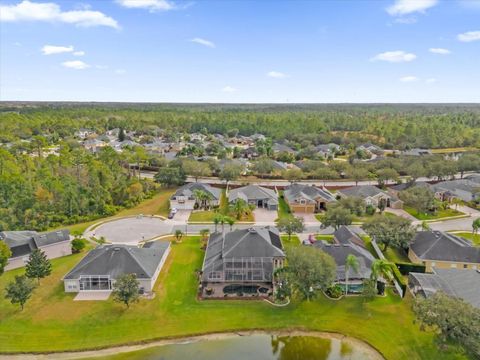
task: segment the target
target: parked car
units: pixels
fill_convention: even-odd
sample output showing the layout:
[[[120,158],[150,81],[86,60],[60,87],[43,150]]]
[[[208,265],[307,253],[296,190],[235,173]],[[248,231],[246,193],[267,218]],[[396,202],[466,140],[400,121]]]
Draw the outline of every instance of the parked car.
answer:
[[[171,209],[171,210],[168,216],[168,219],[173,219],[175,215],[178,211],[176,208],[175,208]]]

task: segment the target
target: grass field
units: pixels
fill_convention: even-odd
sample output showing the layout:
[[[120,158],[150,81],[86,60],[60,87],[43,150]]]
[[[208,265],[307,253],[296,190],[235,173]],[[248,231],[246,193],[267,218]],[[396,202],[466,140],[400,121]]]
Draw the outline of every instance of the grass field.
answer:
[[[198,237],[189,237],[179,244],[172,244],[172,250],[156,285],[156,297],[151,300],[143,300],[127,309],[111,300],[95,302],[73,302],[74,294],[64,294],[61,279],[80,259],[84,254],[69,256],[53,260],[53,274],[43,281],[22,312],[5,299],[0,297],[0,352],[64,351],[96,348],[145,341],[167,337],[175,337],[213,332],[254,329],[295,329],[337,332],[364,340],[382,352],[387,359],[465,359],[462,355],[438,348],[431,333],[421,332],[414,322],[411,310],[411,298],[401,299],[391,295],[366,304],[361,297],[351,297],[338,301],[331,301],[322,296],[312,301],[293,301],[289,306],[278,308],[261,301],[200,301],[196,299],[197,282],[194,272],[202,266],[203,255]],[[1,290],[16,274],[23,273],[23,268],[5,273],[0,278]],[[284,246],[296,246],[293,242]]]
[[[471,241],[474,245],[479,246],[480,246],[480,234],[475,234],[475,235],[470,232],[464,232],[460,233],[455,233],[455,235],[462,237]]]
[[[289,206],[286,202],[282,195],[283,193],[284,192],[280,192],[278,200],[279,201],[278,210],[278,219],[284,218],[287,217],[292,216]]]
[[[140,214],[151,215],[156,215],[167,216],[169,212],[169,199],[176,189],[169,188],[162,189],[151,198],[144,201],[132,208],[122,210],[113,216],[107,218],[103,218],[83,223],[60,227],[63,229],[69,229],[72,234],[77,235],[81,235],[90,226],[100,221],[114,218]]]
[[[413,207],[404,206],[404,210],[408,213],[414,217],[419,220],[436,220],[450,217],[457,216],[465,215],[464,213],[454,209],[449,208],[444,210],[442,209],[436,210],[438,211],[434,214],[426,213],[418,213],[416,209],[412,208]]]
[[[317,235],[316,234],[315,239],[321,241],[319,240],[325,241],[329,243],[333,243],[334,241],[334,236],[329,234],[325,235]]]

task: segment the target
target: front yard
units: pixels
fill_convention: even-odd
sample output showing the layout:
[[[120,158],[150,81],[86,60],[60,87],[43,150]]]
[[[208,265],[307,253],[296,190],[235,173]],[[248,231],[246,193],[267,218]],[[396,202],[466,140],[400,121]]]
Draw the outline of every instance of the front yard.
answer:
[[[200,248],[199,237],[187,237],[181,244],[173,244],[171,253],[155,287],[156,297],[151,300],[142,300],[128,309],[112,300],[95,302],[73,302],[74,294],[64,294],[61,279],[85,254],[73,255],[53,260],[53,274],[42,281],[23,311],[9,303],[6,299],[0,297],[0,352],[59,351],[97,348],[129,343],[143,342],[164,337],[176,337],[213,332],[256,329],[295,329],[337,332],[363,340],[375,347],[388,359],[465,359],[461,355],[438,348],[431,333],[421,332],[414,322],[410,308],[412,299],[408,296],[404,300],[392,295],[366,303],[362,297],[351,297],[338,301],[331,301],[322,296],[312,301],[294,301],[289,306],[278,308],[261,301],[200,301],[196,299],[197,283],[195,271],[201,267],[204,253]],[[0,278],[1,290],[17,274],[23,273],[23,268],[5,273]],[[285,247],[295,246],[294,237],[290,243],[285,243]]]
[[[431,213],[418,213],[416,209],[412,208],[413,207],[404,206],[404,210],[411,215],[417,219],[422,221],[429,220],[439,220],[452,217],[468,216],[465,214],[457,210],[451,208],[445,209],[441,209],[437,210],[435,214]]]
[[[480,234],[474,234],[470,232],[463,232],[459,233],[455,233],[455,235],[462,237],[469,240],[476,246],[480,246]]]

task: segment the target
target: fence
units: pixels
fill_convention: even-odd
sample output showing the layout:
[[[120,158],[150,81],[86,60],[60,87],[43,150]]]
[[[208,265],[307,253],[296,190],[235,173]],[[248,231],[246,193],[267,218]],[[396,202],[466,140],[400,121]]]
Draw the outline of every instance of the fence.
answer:
[[[392,279],[395,287],[400,296],[403,298],[405,294],[406,288],[406,284],[405,284],[399,271],[395,265],[392,265],[392,270],[394,278]],[[377,255],[380,259],[385,260],[387,260],[386,259],[379,247],[374,239],[372,239],[371,244]]]

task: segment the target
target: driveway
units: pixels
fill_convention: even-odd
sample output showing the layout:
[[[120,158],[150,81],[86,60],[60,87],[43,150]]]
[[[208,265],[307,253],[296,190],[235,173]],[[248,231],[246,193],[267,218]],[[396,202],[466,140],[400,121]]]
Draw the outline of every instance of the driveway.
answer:
[[[275,221],[278,217],[278,215],[277,211],[269,210],[260,208],[256,208],[258,209],[255,209],[253,213],[254,213],[255,223],[258,224],[269,224],[273,225]]]
[[[320,225],[320,222],[316,219],[315,214],[311,213],[305,213],[297,212],[292,214],[296,217],[298,217],[303,218],[305,224]]]
[[[385,208],[385,212],[391,213],[397,216],[405,218],[411,221],[419,221],[415,217],[409,214],[409,213],[402,209]]]
[[[176,223],[183,223],[183,224],[187,223],[192,211],[190,210],[178,210],[176,214],[174,216],[172,220]]]

